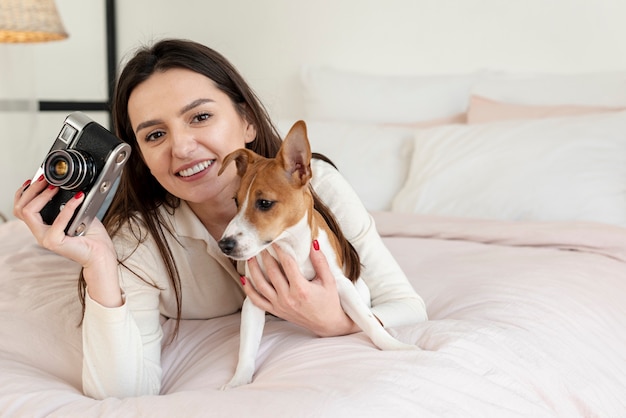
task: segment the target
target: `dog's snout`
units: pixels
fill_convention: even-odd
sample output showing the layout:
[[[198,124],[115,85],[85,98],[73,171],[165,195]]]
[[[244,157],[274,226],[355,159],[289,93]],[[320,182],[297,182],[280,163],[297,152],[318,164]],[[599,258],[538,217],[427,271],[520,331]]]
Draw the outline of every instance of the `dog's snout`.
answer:
[[[237,241],[232,237],[224,237],[217,243],[224,254],[229,255],[233,251],[237,244]]]

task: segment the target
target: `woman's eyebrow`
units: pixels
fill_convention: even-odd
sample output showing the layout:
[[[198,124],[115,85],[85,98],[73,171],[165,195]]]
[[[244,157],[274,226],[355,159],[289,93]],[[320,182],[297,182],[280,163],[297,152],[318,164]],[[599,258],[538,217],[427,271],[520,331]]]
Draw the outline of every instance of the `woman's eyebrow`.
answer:
[[[201,98],[197,99],[186,105],[180,110],[179,115],[182,115],[187,112],[205,103],[214,102],[214,100],[207,98]],[[156,125],[162,122],[161,120],[155,119],[151,120],[145,121],[141,123],[135,128],[135,132],[139,132],[139,131],[148,127]]]
[[[208,102],[214,102],[214,100],[207,98],[199,98],[184,106],[179,113],[179,115],[182,115],[188,111],[191,110],[196,107]]]
[[[135,132],[137,133],[141,131],[141,130],[151,126],[157,125],[158,124],[162,122],[159,120],[149,120],[141,123],[135,128]]]

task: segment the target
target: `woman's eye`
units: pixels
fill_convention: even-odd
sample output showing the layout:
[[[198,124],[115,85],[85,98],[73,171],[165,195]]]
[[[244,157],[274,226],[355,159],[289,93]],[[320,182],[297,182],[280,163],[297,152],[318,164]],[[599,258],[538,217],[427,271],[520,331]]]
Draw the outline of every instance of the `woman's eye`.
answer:
[[[239,203],[237,197],[233,197],[234,202],[237,208],[239,208]]]
[[[199,113],[193,117],[193,122],[202,122],[207,120],[212,116],[208,113]]]
[[[157,141],[159,139],[164,135],[164,132],[160,131],[156,131],[151,133],[146,136],[146,141],[149,142]]]

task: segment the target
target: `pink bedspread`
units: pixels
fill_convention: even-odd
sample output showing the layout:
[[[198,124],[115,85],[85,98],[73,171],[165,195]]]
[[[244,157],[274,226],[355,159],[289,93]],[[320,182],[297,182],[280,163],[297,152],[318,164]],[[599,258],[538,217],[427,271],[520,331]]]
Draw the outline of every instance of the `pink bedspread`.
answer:
[[[429,322],[390,330],[401,340],[421,346],[421,352],[383,352],[375,349],[362,333],[338,338],[316,338],[302,328],[270,318],[263,338],[256,377],[251,385],[224,392],[218,390],[234,370],[238,340],[239,315],[205,321],[182,321],[179,338],[163,349],[164,383],[162,396],[96,401],[83,396],[80,389],[80,307],[76,294],[77,266],[36,246],[26,228],[16,221],[0,226],[0,405],[1,416],[148,416],[152,417],[197,416],[318,417],[513,417],[626,417],[626,229],[591,223],[521,223],[465,220],[384,213],[374,214],[383,238],[427,304],[430,318]],[[171,332],[173,321],[165,322],[166,331]]]

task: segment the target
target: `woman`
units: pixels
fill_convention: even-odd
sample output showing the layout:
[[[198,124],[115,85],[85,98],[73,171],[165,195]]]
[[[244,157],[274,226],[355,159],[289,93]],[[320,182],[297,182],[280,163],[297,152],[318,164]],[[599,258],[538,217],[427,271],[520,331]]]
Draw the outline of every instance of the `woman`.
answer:
[[[181,40],[164,40],[138,51],[125,67],[118,80],[113,107],[113,119],[117,135],[131,145],[133,151],[120,180],[120,186],[102,223],[95,219],[84,237],[68,237],[62,232],[84,195],[79,192],[71,199],[51,226],[43,224],[39,211],[57,191],[42,178],[17,190],[13,213],[25,222],[41,245],[83,265],[81,279],[84,308],[83,329],[83,389],[86,395],[96,398],[159,394],[161,383],[160,347],[167,342],[161,326],[165,319],[207,319],[238,312],[246,295],[268,312],[302,326],[320,336],[338,336],[359,331],[340,306],[333,278],[323,255],[311,244],[311,255],[317,275],[311,283],[302,277],[292,259],[279,252],[283,269],[271,268],[274,259],[263,254],[272,274],[265,280],[255,260],[248,260],[251,278],[241,276],[244,265],[234,265],[219,249],[217,242],[237,210],[233,198],[239,182],[234,164],[217,177],[223,158],[234,149],[245,147],[272,158],[280,147],[280,138],[260,102],[233,66],[218,53],[197,43]],[[328,163],[314,159],[312,185],[323,202],[330,208],[346,236],[361,256],[362,276],[372,292],[372,310],[384,326],[394,326],[426,320],[425,306],[377,235],[372,219],[342,176]]]

